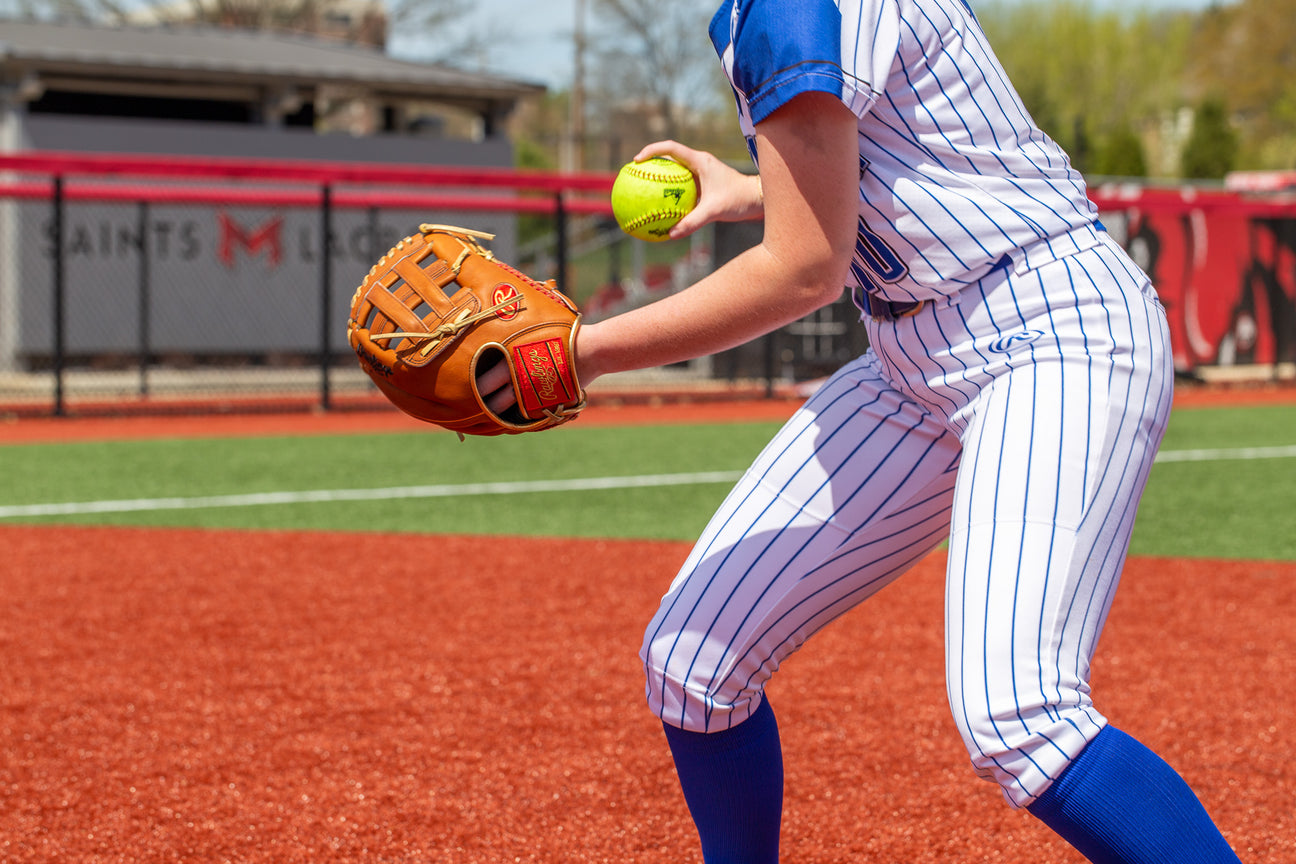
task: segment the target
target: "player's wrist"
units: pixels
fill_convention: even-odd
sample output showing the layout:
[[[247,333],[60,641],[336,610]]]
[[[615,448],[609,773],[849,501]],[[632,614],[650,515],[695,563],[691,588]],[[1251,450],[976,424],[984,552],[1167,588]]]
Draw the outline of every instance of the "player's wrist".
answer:
[[[745,174],[715,159],[714,168],[710,174],[702,177],[703,195],[708,181],[723,189],[723,193],[716,196],[719,200],[713,205],[719,210],[711,221],[736,222],[758,220],[764,216],[764,205],[762,184],[759,175]]]
[[[600,352],[600,339],[601,325],[596,323],[586,323],[582,322],[577,329],[573,343],[574,358],[577,375],[582,387],[586,387],[608,371],[602,363]]]
[[[763,218],[764,214],[764,193],[762,180],[759,175],[753,175],[748,185],[749,202],[745,218],[751,220]]]

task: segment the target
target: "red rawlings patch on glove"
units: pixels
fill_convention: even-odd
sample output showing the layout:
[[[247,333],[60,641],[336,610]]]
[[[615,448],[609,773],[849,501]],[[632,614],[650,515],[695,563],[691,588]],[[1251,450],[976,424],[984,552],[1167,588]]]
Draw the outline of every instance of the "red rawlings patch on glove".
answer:
[[[569,403],[580,398],[579,389],[571,376],[564,343],[559,337],[513,346],[514,366],[518,374],[518,389],[523,410],[528,416],[537,417],[543,414],[544,410]]]

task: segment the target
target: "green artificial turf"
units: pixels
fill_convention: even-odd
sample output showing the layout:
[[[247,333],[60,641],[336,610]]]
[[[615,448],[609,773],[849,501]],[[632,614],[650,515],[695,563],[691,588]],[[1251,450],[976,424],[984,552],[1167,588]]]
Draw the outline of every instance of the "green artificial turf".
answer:
[[[7,516],[0,521],[252,528],[584,536],[692,540],[728,490],[728,480],[633,488],[503,492],[355,501],[264,503],[251,506],[190,506],[197,497],[342,490],[375,490],[723,472],[727,478],[742,470],[778,427],[770,422],[686,426],[585,427],[575,424],[539,435],[467,439],[439,432],[420,433],[33,444],[0,446],[0,467],[8,481],[0,491],[0,506],[145,499],[151,509],[55,516]],[[1160,461],[1153,469],[1131,546],[1133,554],[1296,560],[1296,457]],[[1296,406],[1178,410],[1173,416],[1162,452],[1291,446],[1296,443]],[[185,508],[168,506],[168,499],[185,499]]]

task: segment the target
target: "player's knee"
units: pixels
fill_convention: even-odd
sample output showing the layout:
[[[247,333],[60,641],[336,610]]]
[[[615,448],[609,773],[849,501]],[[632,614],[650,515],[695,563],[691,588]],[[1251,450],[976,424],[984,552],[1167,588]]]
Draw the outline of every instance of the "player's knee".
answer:
[[[647,701],[650,709],[664,722],[689,731],[707,732],[731,728],[746,719],[759,704],[765,676],[756,680],[744,675],[735,674],[732,669],[715,672],[703,669],[699,663],[678,661],[669,651],[654,650],[646,643],[640,658],[644,661]]]
[[[1041,702],[1034,704],[1013,705],[999,710],[955,711],[957,724],[977,775],[1000,786],[1007,801],[1016,808],[1027,805],[1046,789],[1105,723],[1100,716],[1075,706],[1060,706]]]

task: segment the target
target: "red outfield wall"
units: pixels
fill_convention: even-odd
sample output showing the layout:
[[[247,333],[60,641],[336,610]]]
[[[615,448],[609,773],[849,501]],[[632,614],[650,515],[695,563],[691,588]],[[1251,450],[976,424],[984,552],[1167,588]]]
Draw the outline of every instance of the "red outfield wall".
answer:
[[[1195,188],[1159,189],[1130,185],[1101,187],[1093,193],[1106,226],[1150,276],[1168,313],[1177,369],[1188,371],[1204,366],[1296,363],[1296,194],[1255,195],[1236,191],[1208,191]]]

